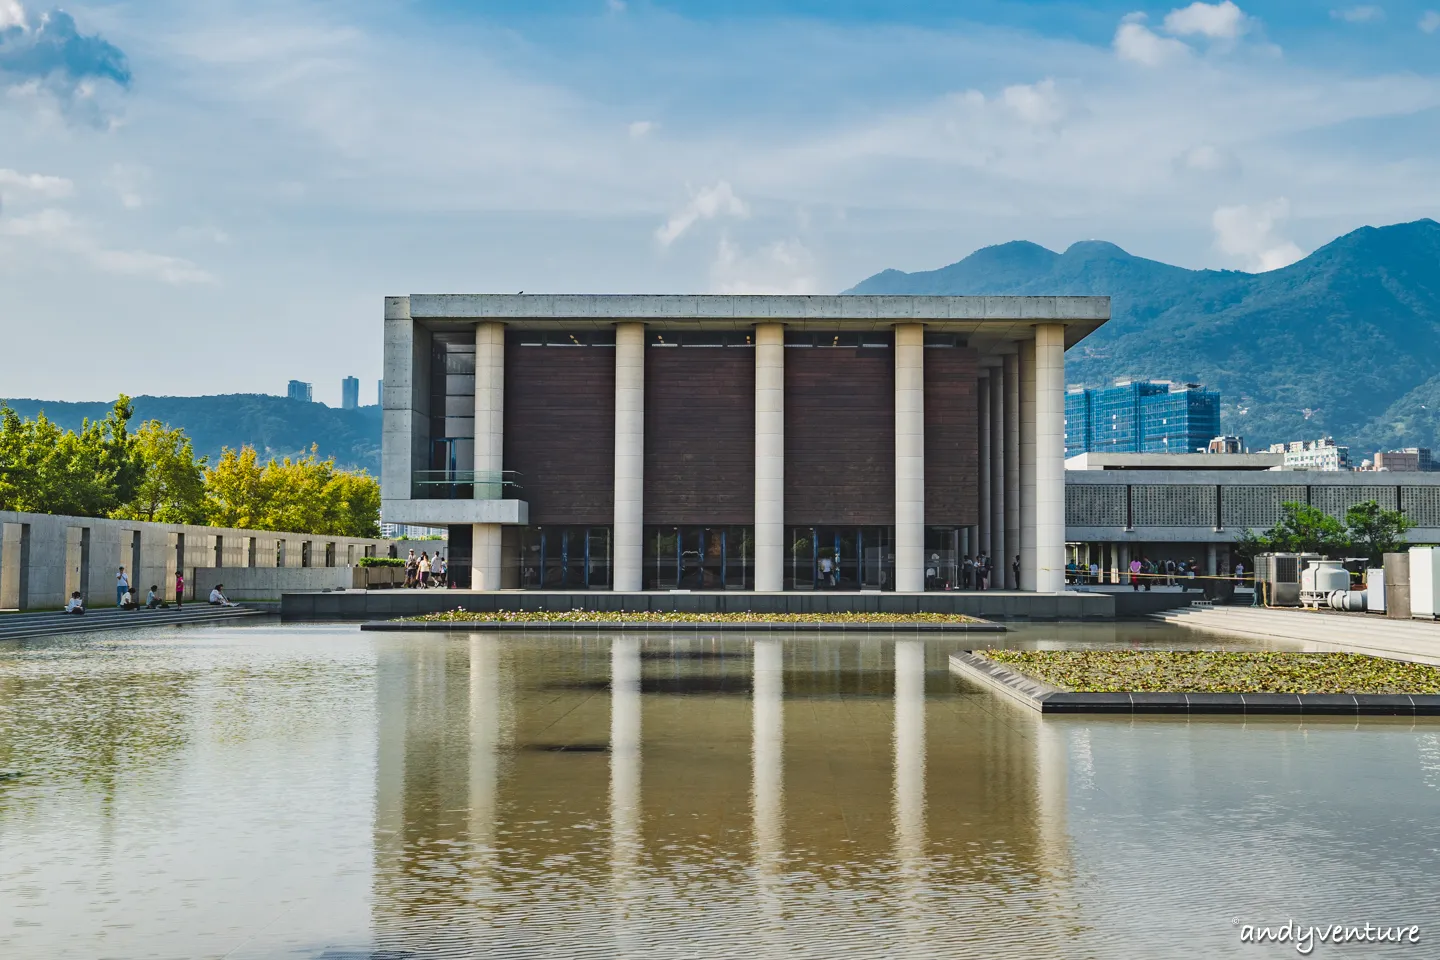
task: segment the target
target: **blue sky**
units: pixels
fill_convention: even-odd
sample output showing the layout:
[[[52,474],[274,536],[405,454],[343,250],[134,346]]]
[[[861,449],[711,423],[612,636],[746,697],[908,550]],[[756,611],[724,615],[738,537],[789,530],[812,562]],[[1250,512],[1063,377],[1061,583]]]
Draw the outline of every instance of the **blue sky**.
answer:
[[[395,0],[133,0],[56,8],[31,0],[0,1],[0,395],[92,400],[127,393],[281,392],[289,377],[315,381],[317,399],[337,404],[342,376],[361,376],[367,403],[379,374],[382,295],[449,291],[836,292],[883,268],[931,269],[989,244],[1024,238],[1055,248],[1096,237],[1181,266],[1271,270],[1358,226],[1440,216],[1440,3],[938,3],[915,0],[736,0],[726,4],[629,0]]]

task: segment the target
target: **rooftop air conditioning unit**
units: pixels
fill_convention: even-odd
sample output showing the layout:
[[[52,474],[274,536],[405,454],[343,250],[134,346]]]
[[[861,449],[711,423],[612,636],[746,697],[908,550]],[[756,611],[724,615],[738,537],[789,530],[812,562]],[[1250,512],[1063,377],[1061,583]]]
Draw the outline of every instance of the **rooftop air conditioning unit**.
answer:
[[[1268,553],[1255,557],[1255,580],[1262,590],[1266,605],[1273,606],[1300,606],[1301,573],[1308,562],[1321,560],[1320,555],[1312,553]]]

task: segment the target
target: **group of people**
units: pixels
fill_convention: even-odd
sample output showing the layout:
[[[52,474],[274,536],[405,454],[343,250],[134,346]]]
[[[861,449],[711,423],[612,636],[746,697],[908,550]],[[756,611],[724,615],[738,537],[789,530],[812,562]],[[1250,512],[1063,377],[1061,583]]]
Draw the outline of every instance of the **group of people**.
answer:
[[[170,605],[163,597],[157,583],[151,585],[142,604],[139,598],[138,591],[133,587],[124,566],[119,566],[116,575],[116,607],[121,610],[136,611],[143,609],[168,609]],[[71,592],[63,612],[70,615],[84,615],[86,611],[84,598],[79,590]],[[208,603],[215,606],[232,607],[237,606],[223,594],[223,584],[216,584],[209,593]],[[182,610],[185,588],[184,571],[177,571],[175,579],[175,607]]]
[[[422,589],[433,588],[445,588],[447,584],[447,562],[438,550],[432,559],[427,552],[422,552],[417,559],[415,551],[411,549],[405,563],[406,577],[404,587]]]
[[[1172,558],[1156,561],[1142,555],[1130,561],[1127,569],[1121,569],[1122,577],[1128,571],[1128,579],[1133,591],[1150,590],[1157,583],[1167,586],[1181,585],[1182,591],[1205,589],[1198,579],[1203,574],[1200,565],[1195,558],[1176,560]],[[1079,563],[1072,560],[1066,566],[1066,583],[1081,585],[1103,583],[1105,573],[1097,562]],[[1237,564],[1237,575],[1242,575],[1243,566]]]
[[[1003,569],[997,578],[995,559],[982,552],[975,556],[965,556],[960,565],[960,589],[971,590],[1005,589]],[[1018,584],[1021,558],[1017,555],[1012,562],[1012,572]]]

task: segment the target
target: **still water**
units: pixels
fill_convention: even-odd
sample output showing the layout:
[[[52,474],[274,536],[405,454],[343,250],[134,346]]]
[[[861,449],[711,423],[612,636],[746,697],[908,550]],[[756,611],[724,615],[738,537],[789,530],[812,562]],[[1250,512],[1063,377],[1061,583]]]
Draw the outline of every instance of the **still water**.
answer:
[[[1313,956],[1436,956],[1440,933],[1440,723],[1046,718],[949,675],[946,656],[973,640],[633,635],[364,634],[351,627],[269,625],[138,632],[0,646],[0,957],[167,958],[692,957],[1297,957],[1293,945],[1241,945],[1238,924],[1420,924],[1420,946],[1318,944]],[[1003,639],[1008,645],[1150,643],[1197,646],[1198,635],[1158,626],[1022,628]]]

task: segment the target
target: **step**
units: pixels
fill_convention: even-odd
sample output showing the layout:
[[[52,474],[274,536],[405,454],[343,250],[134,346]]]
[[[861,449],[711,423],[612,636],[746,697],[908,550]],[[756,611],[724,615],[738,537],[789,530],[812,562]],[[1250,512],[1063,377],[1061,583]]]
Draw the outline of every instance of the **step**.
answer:
[[[193,613],[188,610],[128,611],[87,612],[83,617],[68,616],[57,612],[38,614],[16,614],[0,618],[0,640],[30,638],[162,626],[177,626],[192,623],[210,623],[264,615],[263,611],[238,607],[234,608],[196,608]]]

